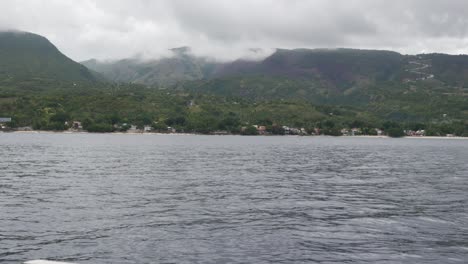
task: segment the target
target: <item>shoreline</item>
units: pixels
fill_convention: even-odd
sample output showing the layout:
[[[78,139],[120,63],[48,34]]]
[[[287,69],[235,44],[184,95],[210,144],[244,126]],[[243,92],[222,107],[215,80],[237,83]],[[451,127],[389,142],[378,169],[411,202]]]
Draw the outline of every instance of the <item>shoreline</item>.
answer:
[[[182,136],[242,136],[246,136],[246,135],[232,134],[219,135],[209,134],[187,133],[168,133],[146,132],[106,132],[106,133],[79,131],[51,131],[35,130],[30,131],[0,131],[0,133],[30,134],[91,134],[124,135],[159,135]],[[320,137],[355,138],[392,138],[388,136],[367,135],[345,136],[339,136],[317,135],[247,135],[248,136],[285,136],[308,137]],[[461,137],[453,136],[455,137],[433,136],[406,136],[404,137],[400,137],[400,139],[454,139],[452,140],[468,139],[468,137]]]

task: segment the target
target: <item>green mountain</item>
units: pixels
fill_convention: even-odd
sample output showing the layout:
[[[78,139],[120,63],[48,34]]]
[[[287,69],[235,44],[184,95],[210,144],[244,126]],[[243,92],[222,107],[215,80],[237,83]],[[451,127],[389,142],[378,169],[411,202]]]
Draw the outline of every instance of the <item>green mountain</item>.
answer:
[[[204,79],[209,74],[212,64],[203,58],[196,57],[190,54],[190,50],[186,47],[171,49],[171,56],[155,60],[148,60],[133,58],[109,62],[103,62],[93,59],[81,62],[85,66],[92,70],[100,73],[109,80],[116,82],[144,84],[150,86],[165,87],[172,86],[181,82]]]
[[[360,85],[373,82],[379,82],[393,80],[397,78],[403,66],[404,62],[403,56],[399,53],[387,51],[344,49],[298,49],[290,50],[280,49],[262,61],[254,62],[238,61],[224,66],[216,72],[214,77],[249,76],[261,75],[265,76],[298,79],[315,80],[321,82],[323,86],[333,89],[344,90],[356,85]]]
[[[417,75],[405,70],[409,60],[399,53],[387,51],[345,49],[300,49],[290,50],[280,49],[262,61],[253,61],[239,60],[217,66],[211,76],[206,76],[204,80],[183,83],[178,88],[202,93],[206,92],[226,96],[243,97],[258,100],[283,99],[304,99],[318,103],[341,103],[345,102],[353,104],[368,100],[371,95],[369,89],[391,82],[400,83],[404,77],[415,79]]]
[[[246,100],[254,103],[275,100],[300,100],[319,105],[352,106],[391,120],[420,120],[437,119],[449,113],[451,118],[462,120],[468,119],[468,70],[468,56],[462,55],[458,56],[438,54],[404,55],[390,51],[346,49],[280,49],[262,60],[255,61],[242,59],[226,63],[214,63],[192,55],[185,49],[165,59],[148,62],[133,60],[124,60],[104,65],[108,71],[102,69],[103,64],[92,60],[85,64],[113,80],[121,82],[132,82],[164,88],[172,87],[177,92],[204,95],[210,94],[216,96]]]
[[[191,54],[188,48],[172,49],[173,56],[156,60],[125,59],[112,62],[102,62],[92,59],[81,63],[93,70],[102,74],[110,80],[118,82],[127,82],[143,84],[151,86],[169,86],[187,81],[222,78],[227,77],[250,76],[260,75],[287,78],[298,78],[318,81],[328,88],[339,89],[346,89],[358,84],[377,81],[384,81],[395,79],[403,68],[404,56],[395,52],[383,51],[340,49],[333,50],[319,49],[298,49],[292,50],[280,49],[264,60],[256,61],[242,59],[225,63],[217,63]]]
[[[314,49],[279,50],[262,60],[241,60],[225,63],[218,63],[192,55],[187,48],[172,49],[172,56],[156,60],[129,59],[108,63],[91,60],[84,63],[88,68],[71,60],[61,53],[45,38],[30,33],[4,32],[0,34],[0,115],[12,117],[14,121],[10,126],[32,126],[36,129],[51,130],[62,130],[67,128],[65,122],[80,121],[91,131],[114,131],[124,124],[151,125],[163,130],[170,126],[182,131],[208,133],[218,130],[240,133],[242,127],[247,127],[253,124],[263,124],[276,133],[281,133],[281,125],[306,128],[311,131],[318,127],[331,135],[340,134],[340,129],[358,127],[367,133],[375,133],[374,128],[423,129],[427,129],[429,135],[468,135],[468,93],[467,89],[468,73],[468,56],[455,56],[440,54],[425,54],[414,56],[407,56],[388,51],[341,49]],[[113,82],[104,82],[93,70],[100,73]]]
[[[468,120],[468,89],[466,88],[468,77],[468,56],[457,56],[441,54],[403,55],[394,52],[344,49],[330,50],[280,50],[263,60],[256,62],[237,61],[218,68],[210,78],[181,84],[176,88],[196,94],[209,94],[234,98],[242,98],[254,102],[276,100],[304,100],[319,105],[351,106],[359,108],[366,112],[373,113],[385,119],[396,120],[410,120],[414,121],[436,119],[446,116],[459,120]]]
[[[188,81],[211,81],[217,85],[223,80],[228,79],[228,85],[236,78],[240,81],[246,78],[260,77],[264,80],[269,79],[266,83],[257,86],[268,85],[279,80],[292,80],[292,82],[300,82],[298,95],[310,94],[311,87],[319,93],[336,93],[349,94],[361,89],[374,85],[380,85],[386,82],[398,82],[402,83],[430,79],[440,82],[440,84],[461,87],[468,86],[468,55],[457,56],[444,54],[403,55],[393,51],[346,49],[279,49],[271,55],[261,60],[256,61],[243,59],[225,63],[217,63],[191,54],[189,48],[172,49],[173,56],[155,60],[126,59],[110,62],[101,62],[93,59],[81,63],[89,68],[100,73],[110,80],[118,82],[135,83],[165,88],[175,85],[180,85]],[[246,93],[240,85],[236,91],[231,91],[241,95]],[[279,98],[287,92],[276,89]],[[264,90],[269,88],[261,88],[261,93],[272,93]],[[211,82],[206,89],[211,90]],[[226,87],[222,87],[221,91],[226,91]]]
[[[468,87],[468,55],[458,55],[436,54],[426,54],[422,55],[418,55],[419,60],[427,61],[429,67],[424,70],[428,73],[434,74],[434,78],[449,85],[459,87]]]
[[[32,33],[13,31],[0,32],[0,83],[15,83],[32,81],[32,80],[45,83],[53,81],[80,82],[88,82],[100,79],[84,66],[70,59],[63,54],[49,41],[43,37]]]

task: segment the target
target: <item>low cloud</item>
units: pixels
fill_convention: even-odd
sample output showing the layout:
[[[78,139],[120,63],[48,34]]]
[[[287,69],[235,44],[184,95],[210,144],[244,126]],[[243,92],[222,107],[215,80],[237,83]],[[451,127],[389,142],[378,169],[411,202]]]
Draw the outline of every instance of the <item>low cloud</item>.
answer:
[[[0,2],[2,13],[0,20],[0,29],[14,29],[28,31],[46,36],[66,54],[77,61],[91,58],[112,59],[131,57],[137,54],[146,58],[156,58],[169,55],[168,50],[175,47],[190,46],[194,54],[222,60],[230,60],[238,58],[258,58],[270,54],[274,48],[325,48],[348,47],[355,48],[388,49],[410,54],[423,52],[468,53],[468,5],[465,0],[399,0],[391,2],[382,0],[311,0],[254,0],[250,1],[204,0],[193,1],[187,0],[129,0],[125,1],[111,0],[5,0]]]

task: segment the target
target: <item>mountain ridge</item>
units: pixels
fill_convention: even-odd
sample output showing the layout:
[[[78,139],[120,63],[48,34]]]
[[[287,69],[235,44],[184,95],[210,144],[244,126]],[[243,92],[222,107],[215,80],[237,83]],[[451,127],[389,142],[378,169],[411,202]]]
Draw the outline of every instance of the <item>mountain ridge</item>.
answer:
[[[110,81],[96,82],[98,78],[92,71],[68,58],[45,38],[30,33],[18,35],[1,35],[0,46],[0,79],[0,109],[3,114],[15,117],[21,125],[35,124],[40,128],[63,127],[64,115],[69,114],[82,120],[88,119],[110,125],[118,117],[124,120],[166,120],[169,127],[179,122],[182,127],[196,131],[210,131],[224,126],[212,125],[224,116],[231,122],[231,116],[237,116],[243,122],[295,124],[295,126],[312,125],[327,119],[343,124],[354,119],[376,124],[384,120],[400,122],[424,122],[428,125],[436,124],[442,128],[446,123],[461,122],[456,124],[464,127],[468,116],[468,56],[436,54],[404,55],[390,51],[343,49],[310,49],[279,50],[262,60],[239,59],[232,62],[218,62],[192,54],[187,47],[173,49],[173,56],[157,60],[126,59],[104,65],[109,74],[114,74]],[[98,60],[89,60],[85,63],[106,77]],[[315,107],[322,109],[319,117],[309,115]],[[443,130],[449,135],[453,129]],[[249,112],[244,112],[245,107],[250,108]],[[199,130],[197,125],[202,125],[203,129]]]
[[[57,47],[50,42],[47,38],[30,32],[14,31],[0,31],[0,79],[8,79],[25,80],[38,79],[50,81],[62,81],[83,82],[81,81],[92,82],[96,81],[100,78],[95,75],[84,66],[74,61],[59,51]]]
[[[242,75],[262,75],[279,76],[291,78],[325,78],[329,85],[341,85],[370,77],[380,80],[393,79],[399,77],[403,78],[403,69],[407,63],[406,58],[412,55],[403,55],[397,52],[382,50],[354,49],[343,48],[335,49],[278,49],[272,54],[260,60],[253,60],[242,58],[229,62],[219,62],[194,55],[187,51],[188,47],[183,47],[184,52],[175,53],[170,57],[152,60],[142,60],[131,58],[104,62],[92,59],[80,63],[93,70],[101,73],[111,80],[119,82],[133,82],[150,86],[168,86],[180,83],[180,82],[227,77]]]

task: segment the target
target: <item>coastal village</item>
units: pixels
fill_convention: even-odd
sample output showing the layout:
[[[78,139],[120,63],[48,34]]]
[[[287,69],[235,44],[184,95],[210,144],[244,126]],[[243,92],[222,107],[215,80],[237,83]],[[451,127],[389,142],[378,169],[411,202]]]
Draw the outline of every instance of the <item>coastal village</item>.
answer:
[[[248,135],[289,135],[310,136],[329,135],[322,130],[324,129],[316,128],[311,129],[274,125],[273,126],[259,125],[241,126],[239,133],[234,133],[224,130],[216,130],[206,134],[217,135],[231,135],[235,134]],[[152,126],[148,125],[140,126],[125,123],[113,125],[114,132],[139,134],[146,133],[177,134],[190,134],[192,133],[182,130],[178,130],[170,126],[162,127],[155,122]],[[387,134],[384,130],[377,128],[365,131],[360,128],[342,128],[335,136],[387,136]],[[11,128],[9,124],[12,122],[12,118],[8,117],[0,117],[0,131],[5,132],[20,132],[35,131],[32,126]],[[84,129],[81,121],[71,121],[64,124],[67,129],[62,132],[88,133],[88,131]],[[422,137],[426,136],[426,131],[421,129],[422,130],[404,130],[402,136],[411,137]],[[442,136],[449,137],[455,137],[451,134],[440,135]]]

